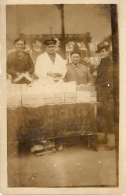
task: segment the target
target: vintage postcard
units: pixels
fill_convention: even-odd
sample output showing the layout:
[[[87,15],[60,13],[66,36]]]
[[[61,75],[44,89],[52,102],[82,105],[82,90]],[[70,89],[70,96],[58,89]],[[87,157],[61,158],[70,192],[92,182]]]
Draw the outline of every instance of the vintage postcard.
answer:
[[[126,54],[126,26],[125,22],[126,16],[126,2],[123,0],[68,0],[70,1],[52,0],[0,0],[0,21],[1,37],[0,41],[1,89],[1,194],[115,194],[126,194],[126,122],[125,118],[126,102],[126,66],[125,62]]]

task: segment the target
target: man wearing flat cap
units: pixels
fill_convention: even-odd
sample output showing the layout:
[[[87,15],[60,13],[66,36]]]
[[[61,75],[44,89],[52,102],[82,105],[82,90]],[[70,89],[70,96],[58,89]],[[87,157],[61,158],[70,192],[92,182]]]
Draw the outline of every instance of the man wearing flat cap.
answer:
[[[114,109],[113,90],[113,67],[112,62],[109,51],[110,45],[107,43],[109,42],[102,42],[97,45],[97,49],[96,53],[99,53],[101,60],[99,65],[97,69],[96,87],[98,99],[98,101],[102,103],[102,104],[99,105],[97,115],[97,127],[99,132],[104,132],[105,134],[104,143],[109,143],[109,145],[107,145],[105,149],[109,150],[114,149],[114,142],[113,144],[111,143],[110,145],[110,140],[108,136],[108,134],[114,137],[114,135],[116,127],[114,120]]]
[[[77,51],[73,51],[73,53],[72,51],[70,55],[71,59],[71,63],[67,65],[67,72],[65,76],[64,81],[68,82],[73,81],[75,81],[77,85],[82,84],[92,83],[93,82],[89,69],[84,65],[80,63],[81,58],[81,54]]]
[[[38,56],[36,63],[35,70],[36,75],[41,79],[44,81],[48,82],[46,83],[51,83],[53,82],[56,75],[62,79],[64,78],[66,71],[66,67],[65,60],[63,60],[60,56],[60,55],[55,52],[55,48],[56,40],[52,39],[51,39],[44,41],[45,46],[46,44],[46,52]]]

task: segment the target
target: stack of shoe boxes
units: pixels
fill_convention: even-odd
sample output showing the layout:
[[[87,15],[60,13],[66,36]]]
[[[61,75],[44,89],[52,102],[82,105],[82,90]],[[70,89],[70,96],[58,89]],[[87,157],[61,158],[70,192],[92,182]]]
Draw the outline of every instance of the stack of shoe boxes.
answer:
[[[65,97],[63,92],[59,93],[55,93],[54,96],[53,100],[54,98],[54,104],[63,104],[65,101]]]
[[[8,106],[12,106],[15,107],[16,105],[16,107],[21,105],[21,85],[19,84],[15,85],[17,84],[11,84],[10,87],[10,89],[7,93],[7,104]]]
[[[44,96],[44,104],[54,104],[54,100],[55,94],[53,93],[45,93]]]
[[[34,107],[43,106],[44,104],[44,94],[22,94],[22,105],[25,106],[29,106]]]
[[[75,92],[68,92],[64,93],[64,103],[77,103],[77,93]]]
[[[96,102],[97,100],[97,94],[95,90],[95,86],[84,85],[80,85],[76,87],[77,93],[77,103],[86,102],[84,103],[89,102],[87,103],[92,102]]]
[[[31,86],[30,90],[29,92],[27,85],[23,84],[24,85],[16,84],[11,84],[11,90],[8,91],[7,96],[7,101],[8,105],[17,106],[23,105],[24,106],[30,106],[35,107],[42,106],[48,104],[58,104],[77,103],[85,103],[96,102],[97,100],[97,93],[95,90],[95,86],[85,85],[78,85],[78,86],[70,84],[65,83],[63,88],[59,91],[54,90],[53,94],[51,89],[49,92],[41,91],[40,90],[35,92],[33,91]]]

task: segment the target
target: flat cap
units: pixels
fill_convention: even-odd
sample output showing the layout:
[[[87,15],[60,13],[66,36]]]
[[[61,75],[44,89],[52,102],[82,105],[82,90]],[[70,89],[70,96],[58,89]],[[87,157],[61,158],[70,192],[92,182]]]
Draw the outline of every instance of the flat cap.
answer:
[[[71,56],[74,54],[78,54],[81,58],[81,53],[78,51],[74,51],[70,53],[70,57]]]
[[[44,43],[46,46],[51,45],[53,45],[51,44],[55,45],[57,41],[53,39],[47,39],[49,40],[45,40]]]

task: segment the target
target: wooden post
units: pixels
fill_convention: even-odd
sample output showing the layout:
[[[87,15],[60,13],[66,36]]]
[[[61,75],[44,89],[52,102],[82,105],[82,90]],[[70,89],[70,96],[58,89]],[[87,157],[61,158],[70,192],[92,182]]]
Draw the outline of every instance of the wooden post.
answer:
[[[61,10],[61,28],[62,38],[62,42],[63,54],[65,58],[65,33],[64,20],[64,6],[62,3]]]
[[[113,64],[113,68],[114,66],[113,73],[113,81],[114,87],[113,85],[114,101],[114,111],[115,124],[116,122],[115,128],[117,128],[115,132],[116,146],[116,185],[119,186],[119,50],[118,33],[118,24],[117,9],[117,5],[113,4],[110,5],[111,11],[111,18],[112,36],[112,46]]]
[[[62,41],[61,39],[62,49],[63,57],[65,57],[65,31],[64,18],[64,5],[62,4],[56,4],[56,7],[60,10],[61,16],[61,31]]]
[[[50,27],[50,35],[52,39],[52,27]]]

